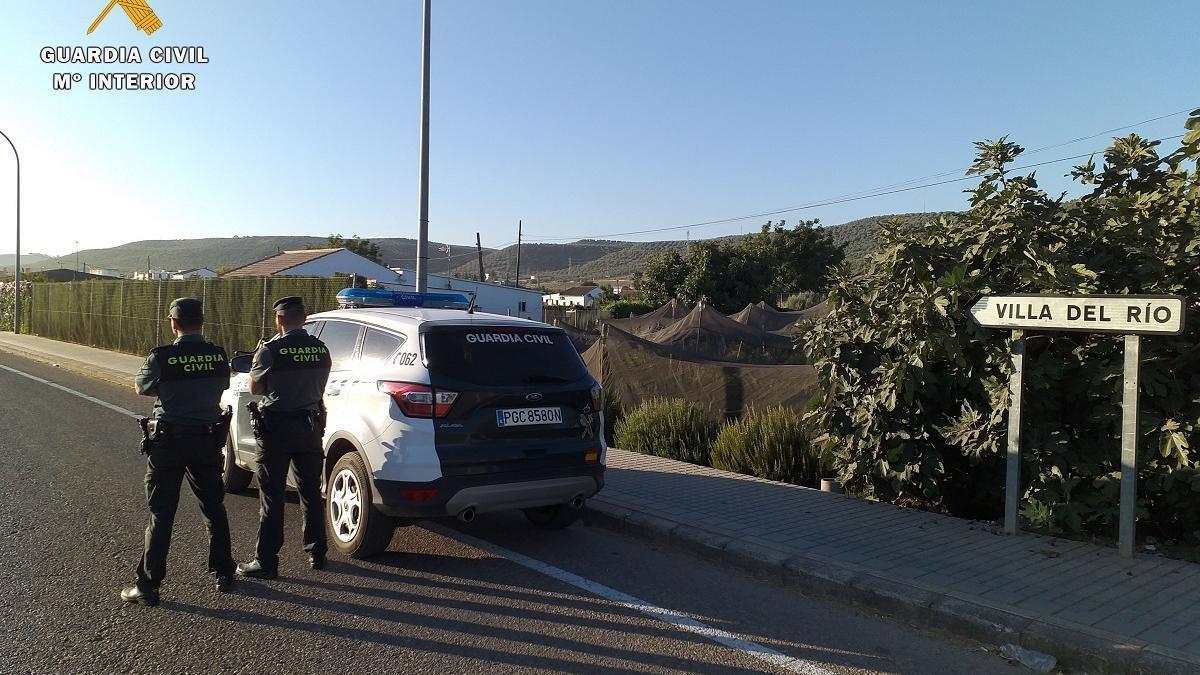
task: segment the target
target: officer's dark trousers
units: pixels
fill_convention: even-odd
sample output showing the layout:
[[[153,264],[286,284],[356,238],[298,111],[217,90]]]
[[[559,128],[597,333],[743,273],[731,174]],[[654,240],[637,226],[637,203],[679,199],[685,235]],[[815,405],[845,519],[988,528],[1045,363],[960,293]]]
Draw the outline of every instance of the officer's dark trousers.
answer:
[[[224,503],[224,486],[222,480],[222,456],[212,436],[166,436],[153,444],[147,463],[145,485],[150,513],[149,523],[146,529],[144,552],[137,571],[138,586],[144,590],[157,589],[165,577],[167,556],[182,483],[185,476],[199,502],[209,535],[208,571],[213,574],[232,574],[235,566],[231,553],[230,529]]]
[[[323,517],[323,501],[320,491],[323,456],[320,437],[304,418],[288,417],[271,415],[267,417],[269,428],[260,441],[257,475],[260,498],[260,524],[255,556],[266,570],[277,570],[279,553],[284,540],[284,514],[286,482],[289,466],[293,467],[304,517],[303,524],[304,551],[312,555],[325,556],[327,548]]]

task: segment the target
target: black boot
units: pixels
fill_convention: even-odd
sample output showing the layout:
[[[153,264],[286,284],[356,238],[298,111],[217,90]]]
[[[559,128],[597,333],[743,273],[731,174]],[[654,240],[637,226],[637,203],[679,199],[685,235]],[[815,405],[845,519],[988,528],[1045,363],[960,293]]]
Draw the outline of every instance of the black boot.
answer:
[[[277,570],[264,568],[261,562],[256,559],[246,563],[238,563],[236,570],[238,575],[250,578],[265,579],[275,579],[277,576]]]
[[[120,594],[122,600],[129,603],[142,604],[153,607],[159,604],[159,594],[157,590],[144,590],[135,585],[123,589]]]
[[[323,570],[326,564],[326,558],[324,554],[309,554],[309,560],[310,568],[314,570]]]
[[[234,583],[234,575],[230,573],[223,573],[214,575],[216,590],[220,592],[228,592]]]

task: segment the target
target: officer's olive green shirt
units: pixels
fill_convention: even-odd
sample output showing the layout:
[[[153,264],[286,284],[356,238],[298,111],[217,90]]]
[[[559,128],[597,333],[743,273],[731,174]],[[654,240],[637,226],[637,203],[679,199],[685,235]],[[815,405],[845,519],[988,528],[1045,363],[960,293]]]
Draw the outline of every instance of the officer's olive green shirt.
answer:
[[[328,359],[328,352],[320,341],[312,337],[302,327],[275,337],[261,346],[255,353],[249,376],[253,381],[266,386],[265,400],[262,406],[263,411],[280,412],[311,411],[319,410],[330,371],[328,367],[286,370],[275,368],[274,359],[270,346],[278,347],[280,342],[310,347],[315,345]]]
[[[220,399],[223,391],[229,388],[229,377],[199,378],[191,381],[181,380],[161,380],[162,372],[158,354],[150,353],[135,378],[135,387],[139,394],[157,396],[151,418],[169,423],[184,424],[214,424],[220,419]],[[205,341],[202,335],[194,334],[181,336],[173,344]]]

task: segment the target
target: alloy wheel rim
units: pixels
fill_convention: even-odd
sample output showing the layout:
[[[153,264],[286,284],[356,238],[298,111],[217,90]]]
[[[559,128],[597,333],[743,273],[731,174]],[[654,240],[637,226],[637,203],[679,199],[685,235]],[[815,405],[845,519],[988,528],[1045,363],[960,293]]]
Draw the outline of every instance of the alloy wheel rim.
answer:
[[[350,543],[355,537],[361,524],[362,506],[362,497],[359,483],[353,471],[349,469],[343,469],[334,477],[328,501],[329,521],[334,534],[342,543]]]

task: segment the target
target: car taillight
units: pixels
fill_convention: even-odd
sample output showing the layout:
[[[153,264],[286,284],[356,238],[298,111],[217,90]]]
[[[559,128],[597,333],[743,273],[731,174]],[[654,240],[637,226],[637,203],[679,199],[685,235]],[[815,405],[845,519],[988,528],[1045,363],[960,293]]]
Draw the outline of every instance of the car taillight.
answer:
[[[406,416],[414,418],[438,418],[445,417],[449,412],[458,396],[457,392],[435,390],[426,385],[400,382],[380,381],[378,385],[379,390],[390,395]]]
[[[591,389],[591,397],[593,409],[599,411],[603,411],[603,390],[600,384],[596,384]]]

